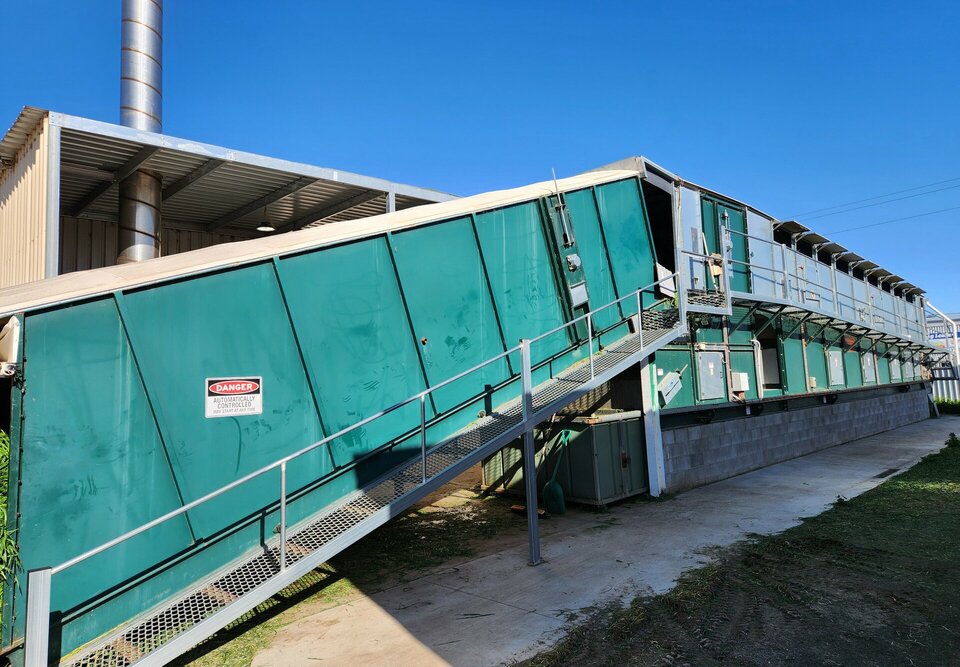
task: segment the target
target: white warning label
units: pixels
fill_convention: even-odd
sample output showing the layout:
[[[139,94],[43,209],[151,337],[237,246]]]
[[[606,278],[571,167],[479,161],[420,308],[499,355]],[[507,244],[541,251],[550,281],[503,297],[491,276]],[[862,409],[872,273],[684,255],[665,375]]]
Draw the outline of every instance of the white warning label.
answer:
[[[262,391],[262,377],[234,377],[232,378],[208,378],[205,382],[205,418],[212,418],[261,414],[263,410]]]

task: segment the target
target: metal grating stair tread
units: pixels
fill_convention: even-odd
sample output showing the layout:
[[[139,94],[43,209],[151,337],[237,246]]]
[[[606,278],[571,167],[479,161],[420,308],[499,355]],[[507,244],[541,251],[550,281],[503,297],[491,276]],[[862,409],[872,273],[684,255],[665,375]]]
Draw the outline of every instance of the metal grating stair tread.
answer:
[[[281,573],[279,538],[271,546],[194,586],[192,590],[148,612],[124,628],[89,644],[60,662],[62,667],[125,667],[138,662],[202,621],[235,603]],[[423,461],[418,455],[365,488],[345,497],[288,532],[284,562],[288,568],[318,553],[385,509],[415,502],[420,497],[412,493],[424,486]],[[641,335],[631,334],[593,355],[593,378],[588,358],[533,388],[533,415],[557,408],[576,399],[602,372],[623,371],[677,336],[682,324],[677,309],[644,312]],[[426,457],[427,480],[444,481],[452,466],[485,453],[488,446],[523,424],[522,406],[518,397],[428,450]],[[353,542],[363,536],[364,532],[357,534]]]

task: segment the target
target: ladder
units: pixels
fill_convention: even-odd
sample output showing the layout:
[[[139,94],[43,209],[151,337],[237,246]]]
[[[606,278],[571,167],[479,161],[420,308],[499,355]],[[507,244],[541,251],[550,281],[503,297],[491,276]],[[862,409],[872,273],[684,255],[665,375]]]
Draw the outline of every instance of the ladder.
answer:
[[[587,320],[590,350],[585,358],[534,387],[531,379],[530,344],[538,339],[520,341],[521,345],[506,353],[521,352],[523,392],[446,439],[414,456],[368,485],[341,498],[300,523],[285,529],[281,518],[281,534],[260,548],[115,630],[74,651],[60,660],[61,667],[114,667],[162,665],[213,635],[470,467],[520,437],[529,437],[534,426],[686,333],[685,315],[680,308],[642,310],[620,322],[620,330],[630,329],[626,335],[596,351],[591,317],[595,310],[553,331]],[[26,667],[49,664],[46,643],[49,630],[50,570],[29,573],[26,649]],[[634,297],[640,307],[640,293],[645,287],[598,310]],[[532,535],[536,528],[536,500],[527,503],[533,510]]]

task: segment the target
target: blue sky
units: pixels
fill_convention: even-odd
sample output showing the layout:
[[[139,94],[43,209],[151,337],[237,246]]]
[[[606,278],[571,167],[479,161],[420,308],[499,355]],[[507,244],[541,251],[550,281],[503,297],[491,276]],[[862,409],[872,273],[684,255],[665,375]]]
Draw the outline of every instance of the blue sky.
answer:
[[[957,3],[827,2],[476,2],[360,3],[167,0],[165,11],[164,131],[192,139],[466,194],[547,179],[553,166],[561,176],[640,153],[689,179],[742,199],[780,218],[960,176],[960,131],[960,46]],[[0,86],[0,124],[8,127],[25,104],[116,122],[119,91],[119,0],[23,2],[1,0],[6,54]],[[960,311],[960,292],[947,283],[955,271],[960,209],[851,232],[840,230],[960,206],[960,179],[898,195],[940,192],[806,221],[816,229],[924,287],[940,307]]]

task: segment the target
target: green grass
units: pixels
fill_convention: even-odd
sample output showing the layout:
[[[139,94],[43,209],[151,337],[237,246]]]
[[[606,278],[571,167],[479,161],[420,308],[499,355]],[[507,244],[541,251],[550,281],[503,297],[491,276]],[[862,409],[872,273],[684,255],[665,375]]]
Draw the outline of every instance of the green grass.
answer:
[[[840,497],[830,510],[778,535],[760,536],[719,552],[713,564],[686,573],[673,590],[661,596],[637,598],[629,605],[612,605],[599,610],[587,621],[574,627],[557,646],[525,663],[529,667],[632,665],[903,664],[955,664],[960,646],[960,524],[960,440],[952,433],[946,448],[864,494],[848,500]]]
[[[19,564],[19,560],[16,543],[12,532],[8,529],[7,518],[7,505],[9,480],[10,442],[8,435],[0,429],[0,582],[4,581],[15,571]],[[3,586],[0,584],[0,606],[2,606],[3,592]]]

